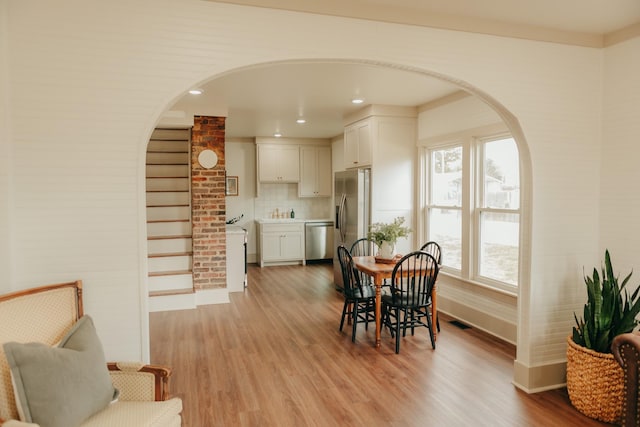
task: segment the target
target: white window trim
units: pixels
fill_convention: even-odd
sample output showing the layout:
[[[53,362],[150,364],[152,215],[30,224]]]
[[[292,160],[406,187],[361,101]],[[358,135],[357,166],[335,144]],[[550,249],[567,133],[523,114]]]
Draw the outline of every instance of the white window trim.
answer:
[[[443,149],[458,146],[462,147],[463,164],[462,173],[462,224],[461,271],[443,265],[442,272],[446,274],[468,283],[496,290],[509,295],[518,295],[518,286],[494,280],[478,274],[477,257],[479,253],[480,237],[480,231],[479,224],[481,211],[496,212],[518,213],[520,218],[519,223],[520,227],[519,238],[522,234],[522,199],[517,210],[488,208],[477,209],[475,198],[481,196],[473,184],[478,179],[479,167],[478,148],[482,143],[507,137],[513,137],[505,125],[501,123],[466,130],[456,133],[429,138],[418,142],[420,156],[419,181],[418,185],[420,208],[420,214],[418,218],[418,234],[424,242],[428,240],[427,208],[437,205],[428,206],[429,196],[429,187],[426,180],[430,175],[430,154],[432,150]],[[520,270],[522,262],[519,258],[518,268]],[[520,258],[522,254],[521,247],[518,254]],[[522,277],[518,271],[518,281]],[[519,239],[520,246],[524,243]]]

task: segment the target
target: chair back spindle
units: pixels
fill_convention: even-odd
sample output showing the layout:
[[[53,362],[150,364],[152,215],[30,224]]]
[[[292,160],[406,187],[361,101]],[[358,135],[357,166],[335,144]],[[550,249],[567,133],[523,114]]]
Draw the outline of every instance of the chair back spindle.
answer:
[[[441,247],[437,242],[433,241],[430,241],[426,243],[419,249],[428,253],[434,257],[438,265],[441,266],[442,264],[442,252]]]

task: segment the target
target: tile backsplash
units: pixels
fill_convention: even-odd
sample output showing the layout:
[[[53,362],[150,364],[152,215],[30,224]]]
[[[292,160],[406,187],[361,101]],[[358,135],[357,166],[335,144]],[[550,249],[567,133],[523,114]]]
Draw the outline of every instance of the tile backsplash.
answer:
[[[276,211],[279,213],[286,212],[287,218],[292,208],[294,210],[296,218],[307,219],[324,219],[331,218],[332,206],[331,197],[308,197],[302,198],[298,197],[298,184],[270,184],[260,183],[260,197],[255,199],[255,219],[268,218],[272,218]]]

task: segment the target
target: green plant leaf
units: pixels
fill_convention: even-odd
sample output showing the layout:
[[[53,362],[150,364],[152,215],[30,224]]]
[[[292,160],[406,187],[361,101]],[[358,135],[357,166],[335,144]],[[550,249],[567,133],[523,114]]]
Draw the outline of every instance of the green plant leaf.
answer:
[[[575,327],[573,327],[572,338],[578,344],[598,352],[611,353],[611,343],[617,335],[633,331],[638,324],[636,318],[640,312],[640,287],[636,287],[635,291],[630,296],[625,288],[629,282],[632,275],[631,271],[620,284],[615,274],[610,255],[606,249],[604,264],[601,268],[601,278],[597,268],[594,268],[591,277],[585,275],[584,280],[587,290],[587,301],[583,310],[583,318],[578,318],[574,312]]]

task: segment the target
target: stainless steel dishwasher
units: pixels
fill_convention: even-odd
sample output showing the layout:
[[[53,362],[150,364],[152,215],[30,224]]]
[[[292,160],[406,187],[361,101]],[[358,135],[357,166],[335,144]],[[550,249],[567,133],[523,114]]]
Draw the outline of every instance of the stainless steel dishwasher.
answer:
[[[322,260],[333,259],[333,253],[335,248],[333,246],[333,221],[309,221],[305,223],[305,260]]]

